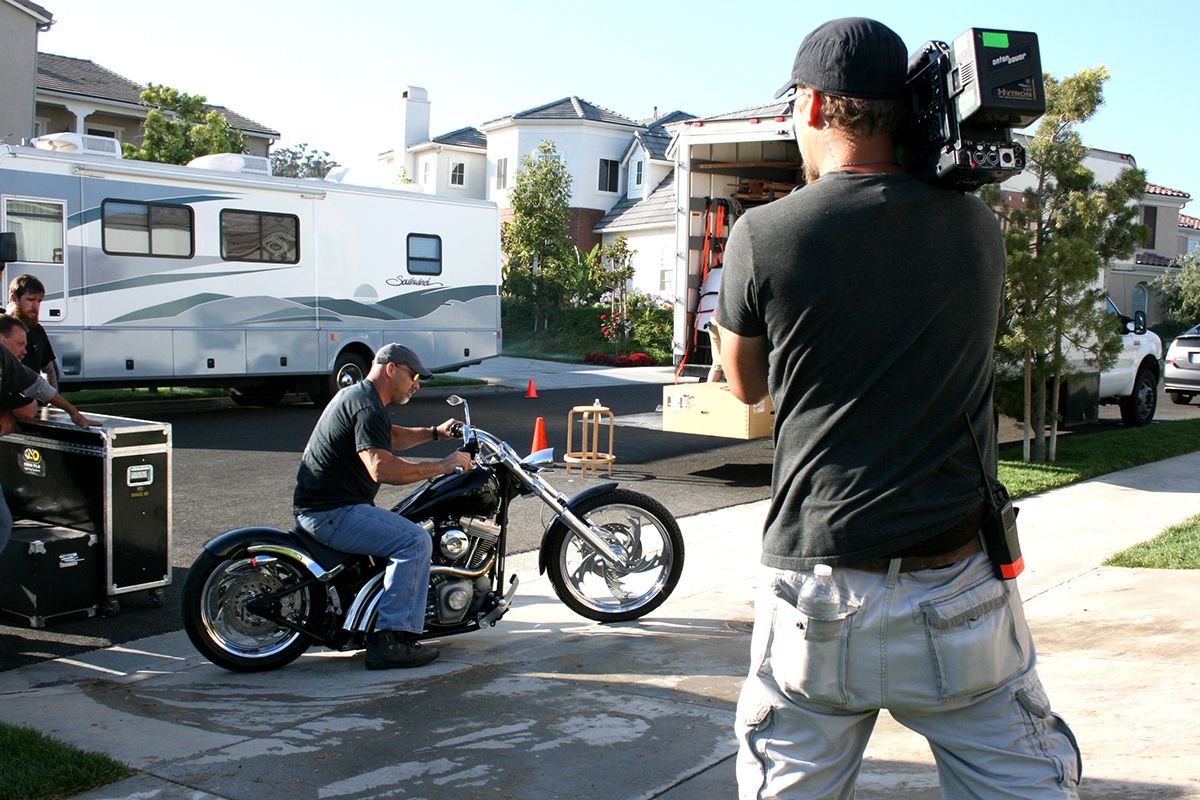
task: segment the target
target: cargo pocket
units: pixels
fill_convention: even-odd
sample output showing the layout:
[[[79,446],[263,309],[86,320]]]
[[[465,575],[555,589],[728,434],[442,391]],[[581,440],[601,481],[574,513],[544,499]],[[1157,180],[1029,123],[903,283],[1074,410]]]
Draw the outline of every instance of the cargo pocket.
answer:
[[[828,705],[843,706],[848,702],[846,686],[846,670],[852,621],[859,608],[857,604],[845,601],[837,618],[829,620],[810,619],[794,606],[795,591],[785,585],[776,589],[776,603],[769,662],[771,675],[782,691],[789,695]]]
[[[1062,717],[1052,711],[1044,689],[1039,680],[1034,679],[1033,683],[1016,691],[1016,700],[1022,708],[1038,749],[1052,760],[1057,770],[1060,785],[1066,788],[1076,788],[1082,779],[1082,756],[1073,732]]]
[[[982,581],[946,598],[922,602],[919,607],[925,619],[940,699],[945,700],[977,694],[992,689],[1021,670],[1027,661],[1016,632],[1016,623],[1009,603],[1010,593],[1007,584],[989,576]]]

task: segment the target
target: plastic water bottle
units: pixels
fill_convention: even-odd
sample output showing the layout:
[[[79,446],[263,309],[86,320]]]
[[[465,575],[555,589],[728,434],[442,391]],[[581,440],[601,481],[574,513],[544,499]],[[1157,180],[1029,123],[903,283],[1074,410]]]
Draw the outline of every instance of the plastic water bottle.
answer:
[[[813,620],[835,620],[838,616],[841,604],[841,593],[832,578],[832,569],[829,565],[817,564],[813,569],[813,579],[805,582],[802,587],[798,598],[797,607],[804,615]]]

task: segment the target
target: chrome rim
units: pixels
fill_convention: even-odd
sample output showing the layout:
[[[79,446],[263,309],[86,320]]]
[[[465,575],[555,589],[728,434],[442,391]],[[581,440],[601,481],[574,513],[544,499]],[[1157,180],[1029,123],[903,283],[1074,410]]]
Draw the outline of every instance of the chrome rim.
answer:
[[[203,590],[201,604],[201,620],[205,630],[215,645],[232,654],[247,658],[266,658],[283,651],[302,635],[298,632],[250,612],[245,605],[252,599],[297,585],[305,579],[297,565],[283,559],[243,558],[223,562],[209,575]],[[301,590],[280,597],[280,617],[300,626],[309,618],[309,592]]]
[[[650,602],[662,592],[668,580],[675,557],[674,548],[666,527],[660,519],[643,508],[631,505],[605,505],[584,515],[586,520],[601,529],[608,545],[628,560],[628,567],[622,568],[608,564],[590,544],[573,532],[569,533],[558,555],[560,569],[569,591],[582,605],[599,612],[612,614],[630,612]]]
[[[361,382],[364,378],[364,374],[359,366],[353,363],[349,363],[343,365],[338,371],[336,378],[338,388],[345,388]]]

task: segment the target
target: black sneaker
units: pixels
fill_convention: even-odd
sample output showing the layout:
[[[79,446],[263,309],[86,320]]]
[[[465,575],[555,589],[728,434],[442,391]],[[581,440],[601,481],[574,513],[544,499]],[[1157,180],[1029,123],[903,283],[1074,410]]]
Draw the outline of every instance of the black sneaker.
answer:
[[[433,661],[439,656],[439,650],[434,647],[422,647],[411,634],[399,631],[377,630],[368,634],[367,641],[365,667],[370,670],[420,667]]]

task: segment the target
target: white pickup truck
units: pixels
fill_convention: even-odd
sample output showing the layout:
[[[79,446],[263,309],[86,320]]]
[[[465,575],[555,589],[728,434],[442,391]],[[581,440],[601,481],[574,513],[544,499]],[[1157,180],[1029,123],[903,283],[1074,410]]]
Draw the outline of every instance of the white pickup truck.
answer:
[[[1119,404],[1122,421],[1127,426],[1145,426],[1153,420],[1157,403],[1158,387],[1162,372],[1163,347],[1160,337],[1146,329],[1144,312],[1139,311],[1131,318],[1123,315],[1110,298],[1107,303],[1107,309],[1119,322],[1122,332],[1122,348],[1117,360],[1111,368],[1100,373],[1098,399],[1101,404]]]

